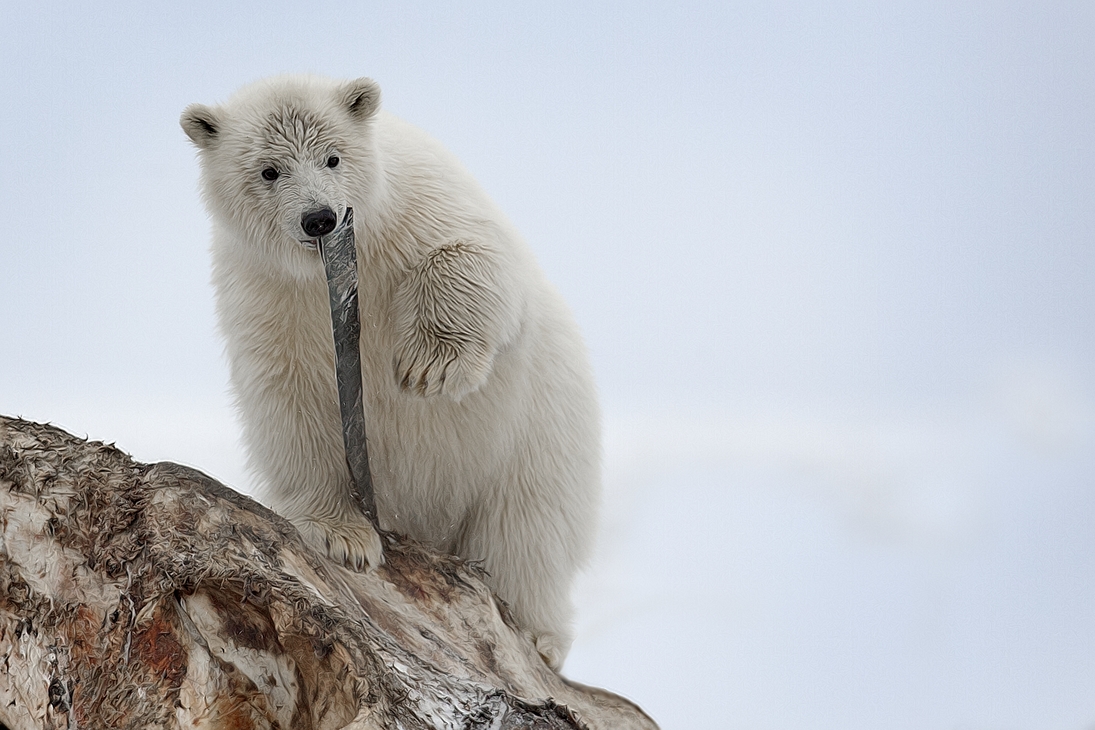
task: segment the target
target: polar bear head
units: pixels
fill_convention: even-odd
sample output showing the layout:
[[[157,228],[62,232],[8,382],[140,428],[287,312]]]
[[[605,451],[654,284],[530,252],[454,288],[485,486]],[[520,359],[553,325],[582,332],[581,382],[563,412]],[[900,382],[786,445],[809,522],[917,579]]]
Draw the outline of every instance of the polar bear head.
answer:
[[[368,77],[342,83],[312,76],[282,76],[245,86],[221,106],[189,105],[181,116],[181,126],[200,152],[203,194],[216,225],[231,228],[235,239],[261,255],[291,265],[300,264],[302,252],[315,248],[316,239],[334,229],[349,206],[364,206],[377,178],[372,123],[380,105],[380,87]]]

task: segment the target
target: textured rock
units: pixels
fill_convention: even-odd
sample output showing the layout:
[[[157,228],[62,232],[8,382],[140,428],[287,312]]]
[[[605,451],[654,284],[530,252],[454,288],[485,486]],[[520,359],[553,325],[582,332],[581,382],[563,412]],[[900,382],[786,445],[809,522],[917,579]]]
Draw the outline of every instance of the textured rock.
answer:
[[[307,548],[289,522],[195,470],[172,463],[139,464],[111,445],[81,440],[54,427],[0,416],[0,722],[12,730],[51,728],[591,728],[649,729],[657,726],[633,704],[610,693],[568,682],[550,670],[482,582],[476,567],[389,534],[384,536],[386,563],[370,573],[351,572]]]

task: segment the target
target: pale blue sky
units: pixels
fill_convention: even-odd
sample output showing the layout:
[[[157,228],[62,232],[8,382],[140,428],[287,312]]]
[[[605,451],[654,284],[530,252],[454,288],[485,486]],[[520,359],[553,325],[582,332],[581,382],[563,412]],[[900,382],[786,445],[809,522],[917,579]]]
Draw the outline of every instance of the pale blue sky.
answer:
[[[1095,7],[1088,3],[708,3],[665,7],[648,3],[209,3],[6,4],[0,10],[0,256],[0,412],[56,422],[150,458],[182,459],[245,487],[208,283],[207,222],[198,196],[196,159],[176,120],[188,102],[216,102],[250,79],[288,70],[376,78],[388,109],[428,130],[458,154],[523,232],[576,313],[590,345],[606,412],[606,539],[593,582],[617,587],[611,596],[586,585],[573,670],[657,708],[666,727],[1084,728],[1095,722],[1095,691],[1059,689],[1094,686],[1095,630],[1095,507],[1095,149]],[[733,536],[705,541],[727,573],[702,578],[736,606],[776,595],[751,619],[706,611],[715,639],[679,598],[687,553],[659,552],[666,564],[659,580],[631,556],[713,519]],[[689,686],[737,697],[737,721],[680,701]],[[855,636],[852,624],[875,627],[853,646],[779,644],[783,636]],[[664,636],[648,663],[620,654],[638,628]],[[936,627],[937,652],[916,633],[886,634],[903,621]],[[718,654],[684,667],[674,650],[689,646],[716,646]],[[1042,666],[1041,681],[1023,681],[1023,667]],[[821,619],[803,606],[806,593],[824,609]],[[890,666],[860,677],[864,662]],[[985,615],[1016,615],[996,627]]]

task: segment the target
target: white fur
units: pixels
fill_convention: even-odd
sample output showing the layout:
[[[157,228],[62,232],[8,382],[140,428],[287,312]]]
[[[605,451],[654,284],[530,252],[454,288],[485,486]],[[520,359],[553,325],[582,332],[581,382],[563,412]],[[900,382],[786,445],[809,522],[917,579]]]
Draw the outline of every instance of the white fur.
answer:
[[[543,657],[557,669],[571,644],[569,591],[574,573],[590,552],[599,495],[599,416],[586,353],[568,309],[542,274],[519,235],[456,159],[423,132],[379,110],[379,89],[369,79],[341,83],[313,77],[279,77],[249,85],[220,107],[190,106],[181,123],[200,151],[204,196],[213,220],[213,279],[251,466],[263,480],[267,501],[333,557],[359,567],[381,562],[380,541],[351,497],[339,418],[329,309],[322,262],[300,226],[301,214],[326,204],[340,217],[353,206],[359,261],[362,359],[369,452],[381,525],[483,564],[497,593],[509,603],[518,622],[531,632]],[[274,182],[262,178],[266,166],[280,171]],[[326,166],[332,154],[341,158],[336,168]]]

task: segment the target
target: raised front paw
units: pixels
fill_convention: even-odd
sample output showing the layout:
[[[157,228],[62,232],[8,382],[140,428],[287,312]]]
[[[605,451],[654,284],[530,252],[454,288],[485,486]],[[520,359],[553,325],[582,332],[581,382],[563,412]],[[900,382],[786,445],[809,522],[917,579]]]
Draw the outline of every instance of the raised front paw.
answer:
[[[381,538],[372,525],[363,515],[359,517],[355,515],[353,519],[321,519],[313,517],[294,519],[293,523],[310,544],[333,560],[359,571],[369,571],[383,563],[383,551]]]
[[[493,358],[487,347],[473,338],[456,332],[447,332],[420,326],[404,337],[396,353],[394,365],[396,379],[403,391],[425,397],[442,394],[457,400],[481,387],[490,374]]]
[[[490,375],[496,353],[518,331],[517,310],[512,299],[515,287],[499,278],[503,269],[494,253],[485,246],[462,240],[455,240],[430,250],[416,266],[409,271],[395,293],[392,308],[396,337],[393,363],[396,381],[404,391],[426,397],[443,394],[457,400],[481,387]]]

